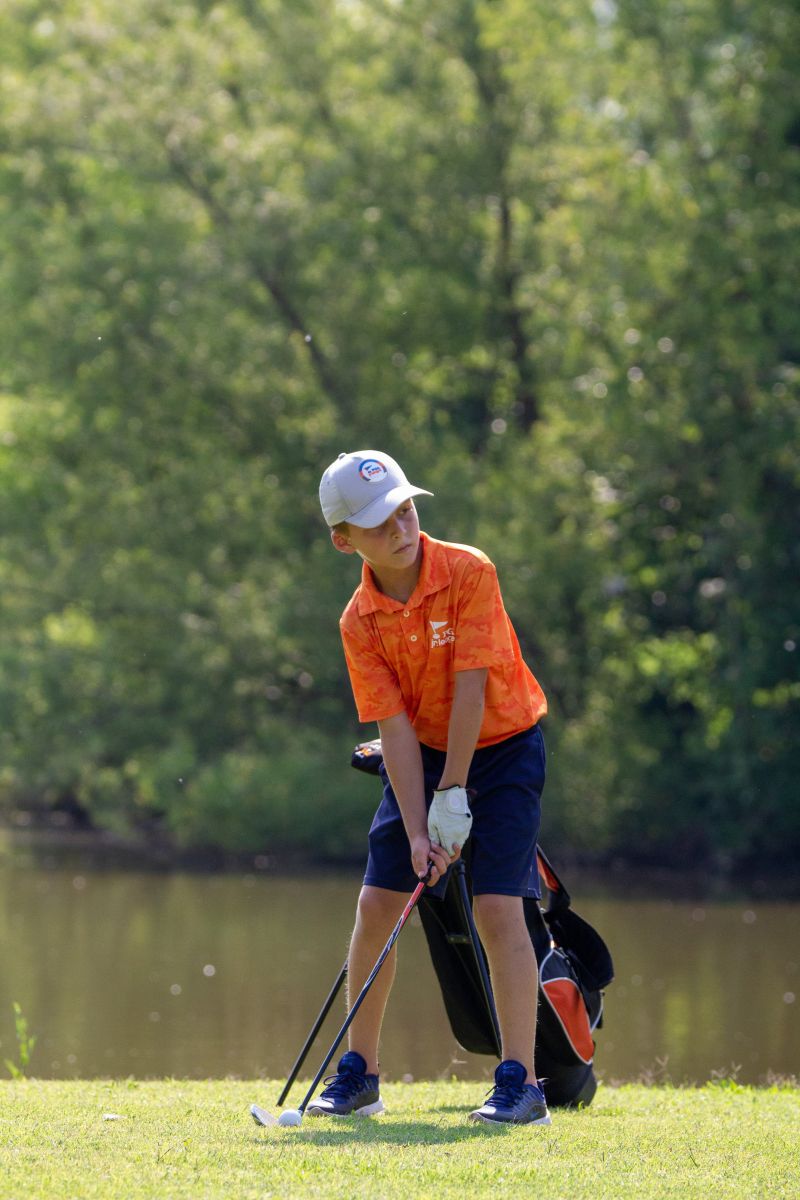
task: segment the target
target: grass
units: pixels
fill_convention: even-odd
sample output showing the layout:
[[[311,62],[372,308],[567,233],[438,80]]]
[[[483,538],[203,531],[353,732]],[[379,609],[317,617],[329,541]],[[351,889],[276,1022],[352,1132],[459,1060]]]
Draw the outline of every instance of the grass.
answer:
[[[800,1197],[800,1089],[788,1085],[757,1089],[722,1080],[699,1089],[643,1086],[601,1087],[591,1107],[580,1112],[555,1111],[551,1128],[494,1129],[470,1124],[465,1115],[481,1096],[481,1084],[456,1082],[383,1085],[389,1114],[377,1119],[305,1120],[299,1129],[257,1129],[247,1113],[253,1099],[273,1111],[279,1083],[229,1081],[12,1081],[0,1083],[0,1198],[5,1199],[90,1200],[287,1198],[405,1200],[418,1195],[445,1200],[532,1194],[549,1200],[656,1198]],[[297,1084],[290,1103],[304,1094]]]

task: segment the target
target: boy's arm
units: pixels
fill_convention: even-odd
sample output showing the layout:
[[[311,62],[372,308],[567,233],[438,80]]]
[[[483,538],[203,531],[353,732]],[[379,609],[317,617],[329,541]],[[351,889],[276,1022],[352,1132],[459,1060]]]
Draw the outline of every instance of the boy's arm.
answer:
[[[429,884],[435,884],[448,868],[450,860],[440,847],[432,845],[428,836],[422,761],[419,742],[407,714],[403,712],[378,722],[384,763],[402,815],[411,850],[412,865],[418,878],[424,878],[430,861],[433,865]]]
[[[454,786],[466,787],[467,777],[483,721],[487,667],[455,672],[454,695],[449,724],[447,754],[443,771],[437,790],[443,790]]]

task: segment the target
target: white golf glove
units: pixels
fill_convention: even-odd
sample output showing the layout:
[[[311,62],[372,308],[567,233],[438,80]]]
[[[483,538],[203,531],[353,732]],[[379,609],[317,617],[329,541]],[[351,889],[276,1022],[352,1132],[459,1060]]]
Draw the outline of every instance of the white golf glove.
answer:
[[[454,786],[444,790],[434,791],[433,800],[428,815],[428,834],[431,841],[438,843],[452,857],[455,845],[463,848],[469,836],[473,819],[469,808],[467,790],[461,787]]]

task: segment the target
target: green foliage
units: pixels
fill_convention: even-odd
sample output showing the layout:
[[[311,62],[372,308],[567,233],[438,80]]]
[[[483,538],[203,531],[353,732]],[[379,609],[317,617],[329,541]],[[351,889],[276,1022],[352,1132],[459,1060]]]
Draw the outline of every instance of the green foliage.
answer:
[[[424,525],[437,536],[480,544],[498,562],[508,607],[551,704],[547,839],[587,850],[726,863],[800,848],[797,789],[798,375],[796,272],[800,90],[792,50],[800,30],[792,5],[701,0],[639,5],[472,0],[184,3],[10,0],[0,15],[0,486],[4,500],[0,536],[0,794],[6,805],[79,806],[99,826],[168,830],[181,840],[256,850],[270,845],[350,853],[362,844],[367,805],[346,775],[346,753],[357,735],[335,622],[355,582],[350,563],[331,553],[315,504],[320,471],[343,446],[384,445],[437,494],[421,504]]]
[[[37,1039],[36,1035],[30,1035],[28,1028],[28,1023],[18,1002],[13,1002],[15,1034],[17,1045],[18,1062],[5,1058],[4,1063],[13,1080],[24,1080]]]

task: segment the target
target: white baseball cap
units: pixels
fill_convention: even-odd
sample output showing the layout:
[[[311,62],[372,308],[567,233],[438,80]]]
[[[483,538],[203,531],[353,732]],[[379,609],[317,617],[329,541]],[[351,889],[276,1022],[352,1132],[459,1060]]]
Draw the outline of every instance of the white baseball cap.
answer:
[[[323,474],[319,490],[320,501],[324,517],[330,527],[345,521],[362,528],[372,528],[383,523],[403,502],[413,496],[434,494],[410,483],[398,463],[388,455],[379,451],[363,450],[350,453],[341,453]]]

